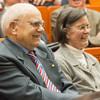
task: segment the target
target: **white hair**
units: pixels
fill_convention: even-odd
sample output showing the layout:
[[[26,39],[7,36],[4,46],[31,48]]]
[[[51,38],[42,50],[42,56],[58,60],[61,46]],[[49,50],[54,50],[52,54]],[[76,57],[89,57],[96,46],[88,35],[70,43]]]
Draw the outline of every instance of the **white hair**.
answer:
[[[17,21],[20,17],[21,19],[31,12],[32,14],[32,10],[34,15],[34,11],[40,12],[39,11],[36,7],[31,4],[27,3],[18,3],[14,5],[9,8],[3,15],[1,21],[1,26],[3,34],[5,35],[8,30],[10,22],[13,21],[17,19]]]

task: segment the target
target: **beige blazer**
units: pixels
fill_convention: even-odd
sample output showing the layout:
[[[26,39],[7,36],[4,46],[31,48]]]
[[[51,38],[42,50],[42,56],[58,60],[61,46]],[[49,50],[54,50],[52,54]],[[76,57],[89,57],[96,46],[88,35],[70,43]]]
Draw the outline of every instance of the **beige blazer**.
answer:
[[[67,47],[63,45],[60,46],[60,47],[54,54],[57,61],[62,70],[69,81],[70,81],[75,85],[79,92],[79,93],[84,95],[85,94],[97,91],[99,90],[100,92],[100,65],[97,59],[91,55],[85,52],[82,54],[84,54],[88,64],[88,69],[83,66],[82,65],[71,53]]]
[[[94,44],[95,45],[99,45],[100,47],[100,38],[96,37],[97,34],[100,30],[100,13],[96,11],[89,9],[87,9],[87,13],[90,25],[91,25],[91,30],[89,39],[90,43]],[[51,16],[51,20],[52,32],[53,40],[55,41],[54,33],[54,29],[56,25],[56,21],[59,14],[63,9],[67,9],[69,6],[70,5],[65,5],[60,8],[52,12]]]

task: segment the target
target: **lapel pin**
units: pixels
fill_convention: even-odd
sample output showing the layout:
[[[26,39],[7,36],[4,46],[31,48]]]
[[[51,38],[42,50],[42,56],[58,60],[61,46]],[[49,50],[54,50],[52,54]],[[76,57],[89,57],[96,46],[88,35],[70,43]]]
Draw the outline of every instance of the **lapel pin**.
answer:
[[[53,64],[50,66],[55,67],[55,65]]]

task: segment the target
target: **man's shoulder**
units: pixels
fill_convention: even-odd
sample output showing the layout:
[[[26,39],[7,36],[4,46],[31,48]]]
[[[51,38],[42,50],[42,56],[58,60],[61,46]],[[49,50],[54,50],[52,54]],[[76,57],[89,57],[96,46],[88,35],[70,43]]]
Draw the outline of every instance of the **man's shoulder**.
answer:
[[[0,55],[5,56],[10,55],[11,57],[11,52],[10,52],[8,48],[7,50],[7,48],[1,41],[0,44]]]
[[[46,44],[42,43],[41,42],[39,46],[35,48],[36,53],[38,56],[42,56],[43,57],[44,55],[44,58],[49,59],[54,59],[54,56],[51,49],[49,47],[48,48]]]
[[[44,51],[45,53],[49,52],[49,49],[45,43],[42,42],[41,41],[39,46],[35,48],[35,50]]]
[[[100,15],[100,12],[96,11],[97,10],[87,9],[87,13],[89,14],[93,14],[96,15],[94,14],[98,15],[96,14]]]

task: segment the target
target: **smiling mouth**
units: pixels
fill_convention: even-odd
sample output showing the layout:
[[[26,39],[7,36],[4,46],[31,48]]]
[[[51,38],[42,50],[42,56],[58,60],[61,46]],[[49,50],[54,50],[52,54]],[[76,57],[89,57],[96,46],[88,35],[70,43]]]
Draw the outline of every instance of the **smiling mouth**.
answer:
[[[81,1],[79,0],[72,0],[75,1]]]
[[[81,37],[81,39],[85,39],[84,40],[88,39],[88,37]]]
[[[40,38],[40,35],[31,35],[35,38]]]

